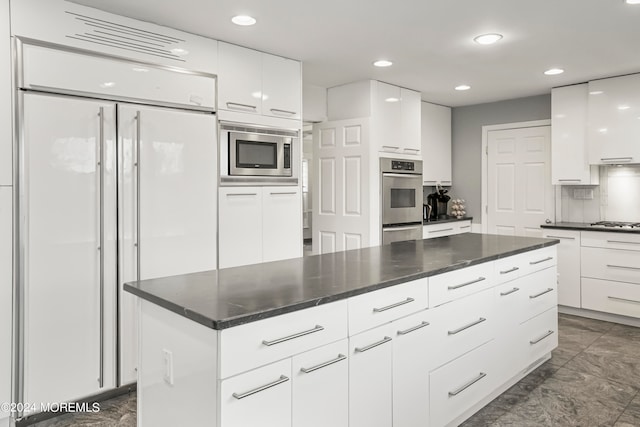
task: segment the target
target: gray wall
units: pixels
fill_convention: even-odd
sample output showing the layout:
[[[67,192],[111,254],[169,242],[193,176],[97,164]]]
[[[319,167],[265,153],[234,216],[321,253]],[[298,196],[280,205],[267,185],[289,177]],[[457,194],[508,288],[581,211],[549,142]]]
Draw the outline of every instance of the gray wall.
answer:
[[[547,119],[551,119],[551,98],[550,94],[484,104],[452,108],[452,150],[453,186],[449,193],[455,198],[465,199],[467,215],[474,217],[473,223],[481,223],[481,193],[482,167],[481,162],[482,126],[500,124]],[[428,162],[427,153],[423,153],[424,160]]]

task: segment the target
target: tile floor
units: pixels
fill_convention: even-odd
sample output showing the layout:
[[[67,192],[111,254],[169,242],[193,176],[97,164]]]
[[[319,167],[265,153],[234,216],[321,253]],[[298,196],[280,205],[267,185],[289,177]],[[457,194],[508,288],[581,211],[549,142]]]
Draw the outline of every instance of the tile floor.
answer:
[[[640,329],[606,322],[565,315],[559,315],[559,346],[553,353],[551,359],[500,396],[464,423],[462,427],[508,426],[512,427],[573,426],[587,427],[594,426],[633,427],[640,426]],[[35,427],[83,426],[88,427],[131,427],[136,425],[135,414],[135,394],[103,402],[99,414],[67,415],[34,424]]]

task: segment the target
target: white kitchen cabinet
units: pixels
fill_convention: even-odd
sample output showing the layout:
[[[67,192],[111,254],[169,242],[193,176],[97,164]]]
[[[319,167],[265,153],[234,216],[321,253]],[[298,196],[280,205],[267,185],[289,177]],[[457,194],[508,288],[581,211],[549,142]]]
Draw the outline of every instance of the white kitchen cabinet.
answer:
[[[301,67],[300,62],[272,55],[235,45],[219,42],[218,107],[222,109],[282,118],[301,119],[302,91]]]
[[[393,425],[393,345],[392,328],[390,323],[365,332],[349,337],[349,427],[387,427]]]
[[[306,352],[292,358],[292,425],[296,427],[348,427],[349,423],[348,368],[348,340],[346,339]]]
[[[447,186],[452,185],[452,141],[451,118],[451,108],[429,103],[421,102],[421,143],[423,159],[423,184],[434,186],[438,183]]]
[[[552,185],[599,185],[599,178],[598,167],[589,165],[587,149],[587,131],[589,87],[587,83],[576,85],[552,89],[552,142],[551,149],[552,171]]]
[[[302,86],[301,71],[301,65],[299,61],[289,59],[262,53],[262,69],[263,73],[262,86],[262,92],[263,96],[262,109],[264,115],[294,119],[301,119]]]
[[[400,88],[401,110],[401,140],[403,143],[403,154],[420,155],[422,151],[421,142],[421,93],[416,91],[411,90],[404,88]]]
[[[224,268],[250,264],[262,263],[263,240],[262,233],[262,189],[258,187],[219,187],[219,268]]]
[[[435,351],[430,344],[436,337],[433,323],[435,315],[428,309],[395,321],[392,324],[392,333],[395,338],[393,342],[393,427],[423,427],[429,425],[429,408],[427,404],[429,400],[429,371],[433,368],[434,356]]]
[[[377,119],[372,121],[375,136],[379,142],[378,147],[379,151],[395,153],[401,152],[403,143],[402,138],[402,133],[398,133],[402,128],[401,88],[396,86],[381,82],[375,81],[373,84],[373,98],[372,113]]]
[[[291,418],[291,359],[286,359],[239,375],[222,381],[220,385],[220,425],[226,427],[268,426],[292,427]]]
[[[302,255],[302,207],[300,187],[221,187],[219,191],[220,197],[219,230],[220,268],[225,268],[298,257]]]
[[[218,51],[219,72],[218,77],[218,108],[257,114],[262,114],[262,52],[227,43],[219,42]]]
[[[579,308],[581,304],[580,257],[580,231],[572,230],[550,229],[543,229],[543,237],[557,239],[561,242],[557,246],[558,262],[557,266],[558,276],[558,304],[566,306]]]
[[[0,347],[0,402],[11,402],[11,387],[12,329],[12,297],[13,293],[12,284],[12,206],[12,187],[0,187],[0,343],[4,343]],[[0,408],[0,426],[2,419],[9,416],[8,412],[3,412]]]
[[[264,187],[262,201],[262,252],[263,256],[262,261],[266,262],[299,257],[301,256],[302,236],[302,201],[299,187]]]
[[[640,112],[640,73],[624,76],[591,81],[588,83],[589,97],[588,106],[589,140],[589,164],[607,164],[640,163]]]
[[[423,226],[423,239],[427,239],[439,237],[447,236],[469,232],[471,231],[471,220],[462,220],[458,221],[441,223],[436,222],[427,224]]]
[[[12,171],[13,159],[12,152],[13,152],[11,96],[11,43],[9,23],[9,2],[3,2],[0,8],[0,34],[2,42],[0,44],[0,57],[4,59],[0,63],[0,98],[2,102],[0,105],[0,129],[2,129],[0,136],[0,186],[7,185],[11,185],[13,180]]]

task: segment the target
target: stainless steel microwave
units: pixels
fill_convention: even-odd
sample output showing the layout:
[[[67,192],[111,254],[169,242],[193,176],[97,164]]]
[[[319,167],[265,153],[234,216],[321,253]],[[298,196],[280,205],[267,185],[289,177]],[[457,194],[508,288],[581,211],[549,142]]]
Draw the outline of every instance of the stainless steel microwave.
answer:
[[[292,177],[292,167],[293,151],[298,138],[288,135],[283,135],[282,132],[272,131],[268,134],[262,129],[255,132],[228,131],[228,170],[230,176],[253,176]]]

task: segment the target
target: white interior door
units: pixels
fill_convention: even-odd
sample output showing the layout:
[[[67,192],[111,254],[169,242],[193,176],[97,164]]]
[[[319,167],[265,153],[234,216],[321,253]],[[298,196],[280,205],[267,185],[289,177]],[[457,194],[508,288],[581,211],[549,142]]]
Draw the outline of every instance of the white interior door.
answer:
[[[554,194],[551,182],[550,157],[550,126],[539,126],[523,128],[489,131],[488,136],[488,233],[493,234],[542,237],[542,230],[540,226],[545,220],[553,218],[554,206]]]
[[[24,246],[25,344],[25,402],[61,402],[78,399],[101,391],[100,377],[104,378],[104,387],[112,388],[115,384],[112,367],[114,347],[112,343],[115,307],[112,298],[115,292],[116,269],[115,137],[115,109],[112,104],[68,97],[60,97],[28,93],[24,95],[24,139],[21,147],[23,187],[21,197],[21,241]],[[105,321],[101,323],[101,298],[104,305]],[[105,347],[101,358],[101,337]],[[102,276],[104,291],[99,290]],[[100,166],[101,149],[104,157]]]
[[[135,297],[122,291],[122,284],[137,279],[138,255],[140,263],[140,279],[147,279],[216,269],[216,216],[217,144],[215,116],[211,114],[172,109],[120,104],[118,108],[119,177],[120,265],[120,299],[121,377],[123,383],[135,381],[137,330]]]

